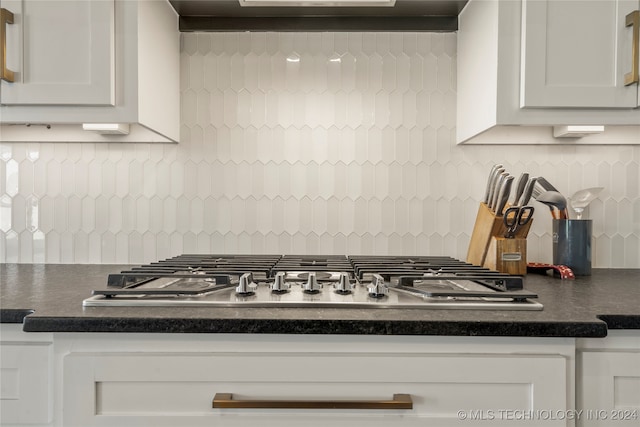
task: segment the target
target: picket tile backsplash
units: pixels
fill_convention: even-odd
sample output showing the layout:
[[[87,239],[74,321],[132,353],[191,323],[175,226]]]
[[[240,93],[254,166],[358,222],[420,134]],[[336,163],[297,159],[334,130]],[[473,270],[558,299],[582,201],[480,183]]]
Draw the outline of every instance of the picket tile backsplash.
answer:
[[[594,267],[640,267],[640,146],[455,146],[456,33],[183,33],[181,72],[182,108],[181,143],[176,145],[52,143],[32,144],[0,143],[0,262],[101,263],[145,263],[183,253],[257,253],[450,255],[464,260],[477,209],[491,165],[500,161],[515,175],[525,171],[545,177],[567,195],[584,187],[603,186],[605,190],[587,212],[594,221]],[[529,260],[551,262],[551,218],[544,206],[536,202],[537,212],[529,239]]]

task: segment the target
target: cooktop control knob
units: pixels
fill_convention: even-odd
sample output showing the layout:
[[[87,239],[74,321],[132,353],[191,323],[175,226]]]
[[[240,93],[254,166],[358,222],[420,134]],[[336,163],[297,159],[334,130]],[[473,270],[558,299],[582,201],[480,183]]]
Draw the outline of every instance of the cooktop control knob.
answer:
[[[254,282],[252,273],[246,273],[241,275],[239,281],[239,285],[235,289],[236,293],[240,295],[247,296],[255,294],[255,289],[257,288],[257,284]]]
[[[271,291],[274,293],[284,293],[288,292],[290,288],[290,284],[285,282],[285,272],[277,272],[274,281],[271,285]]]
[[[387,296],[389,292],[389,289],[383,278],[380,274],[373,274],[371,283],[367,287],[370,297],[375,298],[382,298]]]
[[[350,282],[348,273],[340,272],[340,277],[338,282],[334,284],[335,291],[336,293],[344,295],[352,293],[353,287],[354,289],[354,284]]]
[[[317,281],[316,274],[315,272],[310,272],[309,274],[308,272],[308,277],[306,282],[303,286],[303,290],[305,293],[314,294],[319,293],[322,288],[322,285]]]

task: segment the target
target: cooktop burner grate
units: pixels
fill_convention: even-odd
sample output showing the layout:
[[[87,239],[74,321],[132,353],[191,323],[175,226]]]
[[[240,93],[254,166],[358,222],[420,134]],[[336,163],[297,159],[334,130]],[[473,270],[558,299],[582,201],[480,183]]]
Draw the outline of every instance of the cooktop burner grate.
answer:
[[[187,254],[109,275],[106,289],[94,290],[93,296],[82,303],[86,306],[114,305],[207,306],[286,307],[304,307],[312,305],[318,307],[435,308],[455,308],[538,310],[543,307],[533,300],[538,296],[524,289],[522,277],[503,274],[447,257],[411,256],[347,256],[325,255],[308,256],[286,255],[196,255]]]

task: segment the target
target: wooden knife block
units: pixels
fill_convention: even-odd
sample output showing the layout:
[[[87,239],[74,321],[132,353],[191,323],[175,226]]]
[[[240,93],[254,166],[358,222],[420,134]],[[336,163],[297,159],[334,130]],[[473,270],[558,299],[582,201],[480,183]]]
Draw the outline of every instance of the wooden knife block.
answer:
[[[486,203],[480,203],[476,218],[476,220],[468,249],[467,262],[475,265],[488,267],[487,262],[489,248],[494,238],[508,240],[522,240],[525,247],[525,251],[523,254],[524,272],[526,273],[526,238],[532,223],[533,219],[519,229],[513,239],[504,239],[507,229],[503,222],[503,216],[498,216],[487,207]],[[496,250],[505,249],[513,249],[512,244],[506,246],[503,244],[499,245],[496,243]],[[491,257],[494,261],[501,258],[492,251]],[[492,268],[502,272],[500,263],[496,263],[496,266]],[[520,273],[511,273],[514,274],[522,274]]]
[[[527,271],[526,251],[527,247],[527,240],[522,238],[514,238],[492,237],[488,248],[486,258],[483,266],[490,269],[504,273],[518,275],[525,275]]]

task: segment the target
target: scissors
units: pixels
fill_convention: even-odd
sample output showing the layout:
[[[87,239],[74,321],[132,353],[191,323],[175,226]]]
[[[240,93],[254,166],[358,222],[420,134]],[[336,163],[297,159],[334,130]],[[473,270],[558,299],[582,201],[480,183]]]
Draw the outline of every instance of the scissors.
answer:
[[[507,229],[505,236],[507,238],[514,238],[517,231],[531,220],[534,212],[534,206],[518,206],[508,208],[505,212],[503,218],[504,223]]]

